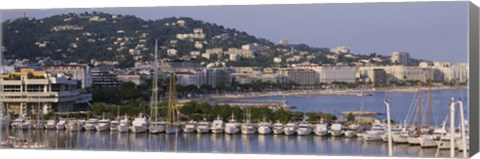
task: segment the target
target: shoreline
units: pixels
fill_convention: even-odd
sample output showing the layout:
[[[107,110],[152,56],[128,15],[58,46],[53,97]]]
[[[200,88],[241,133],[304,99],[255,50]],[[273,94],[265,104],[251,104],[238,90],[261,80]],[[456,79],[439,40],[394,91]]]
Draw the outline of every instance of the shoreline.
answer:
[[[211,100],[220,99],[232,99],[253,98],[267,97],[284,96],[291,96],[314,95],[327,95],[350,96],[362,96],[362,90],[356,89],[345,89],[343,90],[304,90],[286,91],[264,92],[241,93],[237,94],[210,95],[209,97]],[[363,96],[370,96],[369,92],[370,93],[379,92],[385,92],[408,93],[412,93],[418,91],[418,87],[398,87],[396,88],[375,88],[368,90],[364,91]],[[468,90],[467,86],[444,86],[440,87],[432,87],[432,91],[445,90]],[[429,87],[422,87],[422,91],[428,91]]]

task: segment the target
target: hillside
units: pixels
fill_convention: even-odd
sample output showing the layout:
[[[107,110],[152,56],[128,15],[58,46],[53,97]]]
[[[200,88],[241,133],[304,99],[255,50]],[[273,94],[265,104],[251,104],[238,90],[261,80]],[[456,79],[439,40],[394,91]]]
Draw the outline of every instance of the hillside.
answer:
[[[367,56],[356,55],[352,57],[340,56],[334,60],[327,58],[329,48],[315,48],[304,44],[292,45],[278,45],[267,40],[250,35],[244,32],[214,24],[186,17],[174,17],[155,20],[145,20],[129,15],[115,15],[94,12],[90,13],[86,12],[81,14],[67,14],[57,15],[41,19],[29,18],[21,18],[8,20],[3,23],[5,58],[24,58],[34,60],[38,58],[47,57],[56,60],[61,60],[68,62],[90,63],[92,59],[99,61],[118,61],[121,67],[131,67],[137,61],[151,60],[155,38],[159,40],[161,57],[193,59],[203,65],[214,62],[224,62],[229,66],[283,66],[287,64],[306,62],[329,64],[340,62],[352,63],[361,59],[367,59],[373,57],[378,57],[386,62],[388,58],[374,54]],[[253,44],[254,42],[265,49],[253,50],[254,58],[242,56],[235,60],[229,60],[229,58],[215,55],[207,58],[200,56],[206,49],[221,48],[226,51],[230,48],[236,48],[241,49],[244,44]],[[282,62],[273,63],[275,57],[282,58]]]

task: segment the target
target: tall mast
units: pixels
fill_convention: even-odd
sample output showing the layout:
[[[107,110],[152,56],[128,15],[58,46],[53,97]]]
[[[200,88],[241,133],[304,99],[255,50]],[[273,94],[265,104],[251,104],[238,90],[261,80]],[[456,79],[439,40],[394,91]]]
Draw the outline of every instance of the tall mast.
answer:
[[[428,126],[429,130],[431,128],[432,114],[433,109],[432,102],[432,81],[433,71],[430,67],[429,72],[429,86],[428,103],[428,111],[427,118]]]
[[[422,117],[422,107],[421,109],[422,105],[421,98],[422,98],[422,94],[421,90],[422,86],[421,81],[419,81],[418,95],[418,99],[417,114],[418,112],[417,121],[418,119],[417,124],[417,135],[420,135],[421,131]]]
[[[173,126],[174,123],[177,116],[176,105],[176,88],[175,83],[176,85],[175,78],[175,73],[172,71],[171,70],[169,84],[168,109],[168,115],[167,115],[169,126]]]
[[[154,120],[157,121],[158,119],[158,43],[156,39],[155,42],[155,48],[154,61],[153,66],[154,64],[154,72],[152,84],[153,85],[152,94],[152,98],[151,111],[155,112],[150,114],[152,115],[150,116],[154,116]]]

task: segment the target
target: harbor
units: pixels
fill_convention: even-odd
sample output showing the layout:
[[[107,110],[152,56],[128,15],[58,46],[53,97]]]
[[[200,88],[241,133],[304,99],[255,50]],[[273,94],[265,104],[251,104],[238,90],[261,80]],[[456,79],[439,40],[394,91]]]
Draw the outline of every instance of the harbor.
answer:
[[[339,107],[332,109],[326,100],[320,99],[324,97],[336,100],[331,97],[319,96],[287,97],[284,99],[298,106],[297,110],[310,111],[322,110],[324,112],[338,113],[339,117],[338,121],[309,123],[301,120],[284,123],[270,121],[262,122],[254,122],[248,121],[248,114],[238,114],[230,116],[226,120],[196,121],[185,121],[179,122],[178,131],[168,132],[164,129],[154,133],[150,132],[149,119],[142,115],[132,118],[119,118],[120,120],[111,119],[106,129],[100,129],[99,125],[101,119],[63,119],[65,124],[62,128],[62,119],[53,122],[57,123],[49,129],[49,125],[52,121],[45,121],[44,128],[34,128],[35,119],[30,121],[31,126],[14,126],[14,118],[9,125],[2,128],[2,147],[58,149],[151,151],[172,152],[238,153],[294,154],[299,153],[317,155],[329,154],[334,155],[362,154],[374,156],[385,156],[388,152],[387,145],[385,115],[376,115],[378,121],[371,126],[367,126],[364,132],[357,128],[353,136],[351,131],[357,125],[351,122],[343,122]],[[393,156],[447,157],[451,155],[448,147],[426,146],[416,143],[398,140],[393,137]],[[446,133],[450,131],[448,123],[445,117],[448,113],[449,107],[439,107],[432,125],[431,133],[434,137],[434,143],[448,143],[448,137]],[[400,111],[404,109],[396,101],[406,98],[415,100],[415,94],[409,93],[389,93],[392,105],[392,118],[395,122],[392,127],[394,134],[400,134],[402,121],[408,114],[408,110]],[[364,111],[385,112],[385,106],[382,102],[382,93],[374,93],[373,96],[363,97],[365,104]],[[465,100],[466,96],[466,90],[454,91],[444,91],[433,91],[433,97],[444,99],[438,102],[448,102],[448,96],[456,96]],[[346,105],[345,110],[354,110],[359,108],[362,97],[358,96],[344,102],[336,101],[337,105]],[[460,127],[456,124],[455,137],[455,155],[461,157],[463,152],[460,140]],[[144,131],[135,132],[132,130],[138,121],[144,121]],[[376,132],[380,134],[373,138],[366,138],[368,132]],[[252,123],[254,133],[248,133],[247,124]],[[318,100],[323,100],[316,107],[308,104]],[[247,115],[244,121],[235,120],[238,116]],[[126,122],[128,128],[125,130],[119,126]],[[87,130],[88,121],[93,121],[91,128]],[[230,125],[235,128],[227,130]],[[80,124],[75,130],[75,124]],[[270,131],[261,128],[267,127]],[[409,128],[415,128],[414,124]],[[337,127],[340,133],[336,133]]]

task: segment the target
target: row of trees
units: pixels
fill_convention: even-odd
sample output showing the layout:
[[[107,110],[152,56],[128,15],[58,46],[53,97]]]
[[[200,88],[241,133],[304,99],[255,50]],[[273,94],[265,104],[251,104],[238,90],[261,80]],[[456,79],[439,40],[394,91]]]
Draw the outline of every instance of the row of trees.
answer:
[[[322,119],[327,121],[336,120],[336,116],[331,114],[318,112],[306,112],[308,113],[286,110],[281,108],[275,111],[267,107],[240,107],[230,106],[226,104],[224,105],[212,105],[206,102],[200,103],[196,101],[192,100],[179,108],[179,112],[182,120],[185,121],[192,120],[199,121],[205,119],[211,121],[218,117],[227,122],[233,114],[237,121],[243,121],[245,118],[247,108],[251,113],[251,118],[252,122],[269,121],[286,123],[290,121],[299,121],[303,120],[305,115],[308,119],[308,122],[315,123]],[[126,115],[130,117],[134,117],[140,113],[149,115],[155,110],[145,105],[117,105],[101,103],[94,103],[93,108],[89,117],[96,117],[115,118],[117,115],[122,116]],[[158,113],[161,119],[166,117],[168,108],[166,103],[161,103],[158,108]]]

